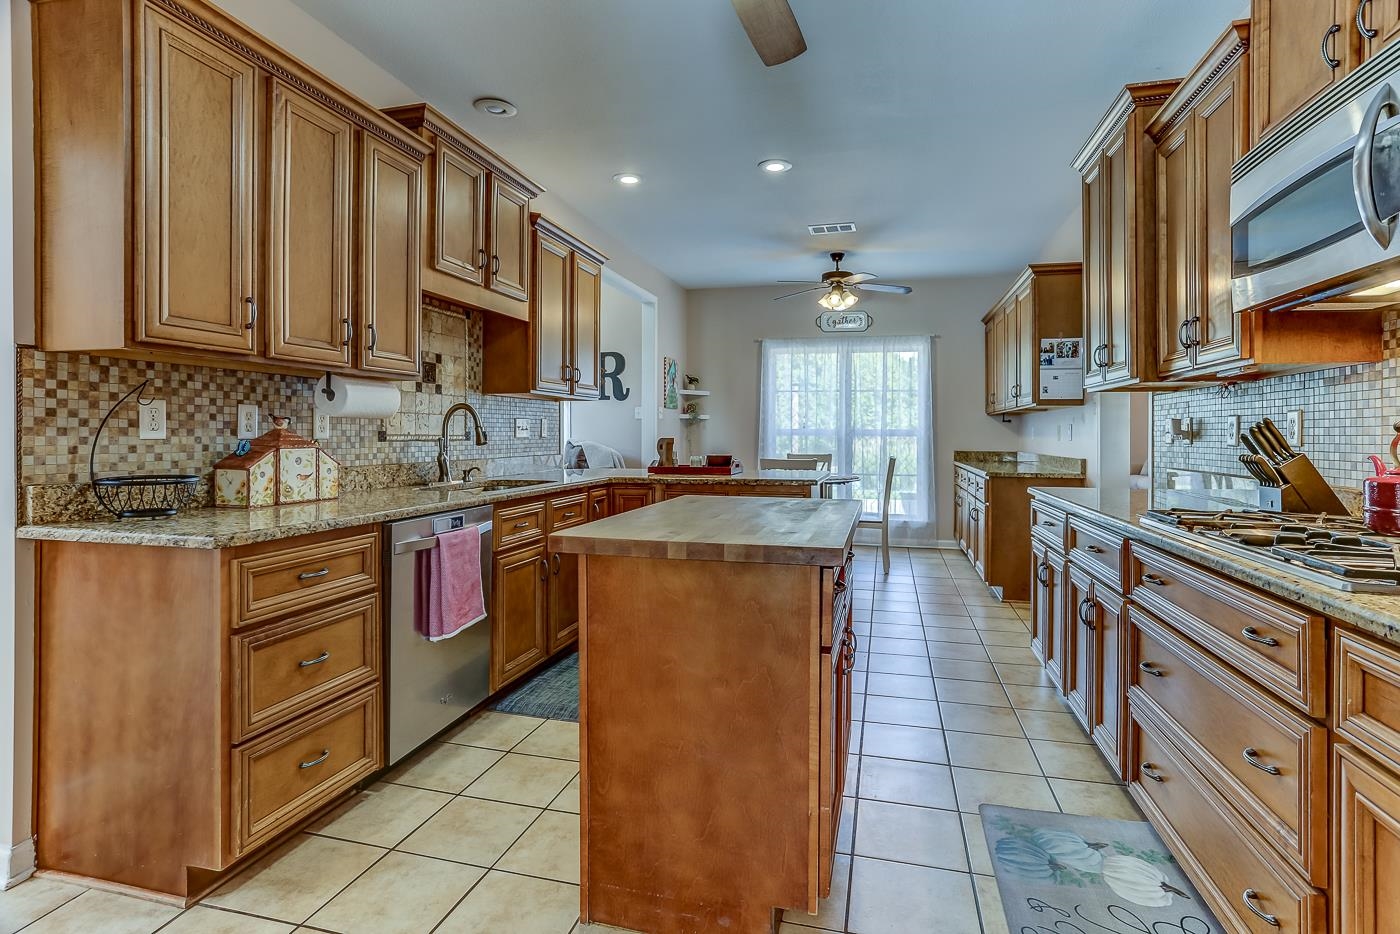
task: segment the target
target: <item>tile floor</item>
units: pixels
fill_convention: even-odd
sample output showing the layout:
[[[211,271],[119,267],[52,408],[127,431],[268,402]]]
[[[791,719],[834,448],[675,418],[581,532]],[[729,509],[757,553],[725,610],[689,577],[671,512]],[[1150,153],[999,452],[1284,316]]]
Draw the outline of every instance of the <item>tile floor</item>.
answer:
[[[1028,648],[1027,608],[992,599],[962,555],[951,551],[898,550],[889,577],[880,576],[875,551],[863,548],[857,558],[854,609],[860,648],[848,783],[832,896],[816,916],[790,912],[781,934],[823,931],[887,934],[936,930],[944,934],[1008,934],[977,815],[978,804],[990,803],[1137,819],[1136,809],[1045,680]],[[0,894],[0,933],[53,934],[284,934],[295,930],[344,934],[569,934],[592,929],[578,925],[578,734],[576,725],[487,712],[434,745],[187,911],[39,877]]]

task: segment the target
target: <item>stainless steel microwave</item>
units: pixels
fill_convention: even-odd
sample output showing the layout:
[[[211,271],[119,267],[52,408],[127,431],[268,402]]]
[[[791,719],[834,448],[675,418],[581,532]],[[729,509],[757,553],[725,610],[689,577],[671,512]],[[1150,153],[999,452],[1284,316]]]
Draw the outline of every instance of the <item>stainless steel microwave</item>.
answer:
[[[1234,168],[1230,195],[1233,303],[1235,310],[1365,310],[1400,302],[1400,235],[1396,231],[1400,208],[1400,49],[1391,48],[1356,71],[1278,127]]]

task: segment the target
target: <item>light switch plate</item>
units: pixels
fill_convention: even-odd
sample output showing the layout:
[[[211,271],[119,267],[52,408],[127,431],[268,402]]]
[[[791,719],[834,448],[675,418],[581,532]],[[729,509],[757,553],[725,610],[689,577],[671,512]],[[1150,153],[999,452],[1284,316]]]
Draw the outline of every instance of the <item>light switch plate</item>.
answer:
[[[331,415],[318,411],[314,413],[313,434],[313,440],[326,440],[330,438],[331,430]]]
[[[237,408],[237,427],[236,438],[241,439],[252,439],[257,438],[260,418],[258,406],[253,404],[239,404]]]
[[[1304,445],[1303,428],[1303,409],[1295,409],[1286,413],[1285,426],[1284,430],[1286,440],[1296,448]]]
[[[1242,432],[1241,419],[1240,415],[1234,415],[1229,418],[1230,442],[1232,446],[1240,446],[1240,437]]]
[[[167,435],[167,426],[166,417],[167,413],[166,402],[163,398],[140,403],[139,439],[165,439]]]
[[[526,418],[516,418],[514,421],[514,438],[530,438],[530,420]]]

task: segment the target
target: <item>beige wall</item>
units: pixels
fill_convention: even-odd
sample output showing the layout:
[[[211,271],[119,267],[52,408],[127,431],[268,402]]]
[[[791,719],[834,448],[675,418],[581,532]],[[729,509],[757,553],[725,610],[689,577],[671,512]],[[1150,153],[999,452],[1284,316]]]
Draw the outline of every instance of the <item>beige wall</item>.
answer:
[[[954,449],[1014,450],[1020,442],[1015,427],[983,414],[983,329],[980,318],[1011,283],[1014,273],[996,277],[910,280],[914,294],[902,297],[866,293],[859,306],[874,316],[874,335],[936,335],[934,362],[934,404],[935,494],[939,540],[952,539],[952,453]],[[682,360],[682,371],[699,375],[712,394],[703,404],[712,418],[694,431],[703,432],[700,448],[710,453],[733,453],[749,464],[756,464],[760,338],[817,337],[814,319],[820,310],[811,295],[773,302],[784,291],[777,287],[694,290],[689,295],[687,354]]]

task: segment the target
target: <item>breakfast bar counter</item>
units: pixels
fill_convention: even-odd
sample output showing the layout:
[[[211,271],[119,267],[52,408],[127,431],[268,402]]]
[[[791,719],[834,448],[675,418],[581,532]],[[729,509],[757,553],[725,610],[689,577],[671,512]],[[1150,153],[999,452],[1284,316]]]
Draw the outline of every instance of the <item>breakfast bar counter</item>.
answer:
[[[763,934],[776,930],[785,909],[799,922],[830,892],[850,724],[850,680],[856,649],[847,588],[859,502],[731,497],[682,497],[557,533],[550,537],[550,549],[580,555],[581,920],[662,934],[716,931]]]

